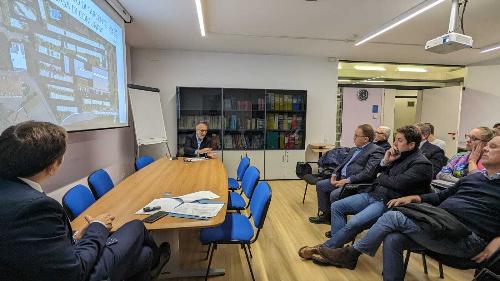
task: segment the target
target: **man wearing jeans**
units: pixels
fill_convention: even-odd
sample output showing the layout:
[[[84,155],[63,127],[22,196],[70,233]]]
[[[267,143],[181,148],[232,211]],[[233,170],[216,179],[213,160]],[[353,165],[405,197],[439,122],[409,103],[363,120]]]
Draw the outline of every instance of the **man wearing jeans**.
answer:
[[[330,208],[331,202],[338,200],[342,188],[345,184],[356,183],[371,182],[376,176],[375,170],[380,162],[384,155],[384,149],[372,143],[374,136],[374,131],[371,125],[364,124],[357,127],[354,133],[353,139],[355,147],[351,148],[346,158],[331,178],[318,181],[316,185],[319,215],[315,217],[310,217],[309,222],[317,224],[321,223],[330,224],[331,219],[330,212]]]
[[[469,230],[470,234],[460,238],[454,239],[447,238],[435,240],[429,231],[424,229],[411,219],[399,211],[391,211],[384,214],[370,229],[364,238],[356,242],[353,246],[340,249],[319,248],[319,255],[312,257],[319,262],[325,262],[338,266],[354,269],[359,256],[364,253],[373,257],[383,241],[384,243],[384,281],[400,280],[404,279],[403,250],[407,249],[424,248],[445,255],[462,258],[468,258],[479,263],[486,260],[500,248],[500,135],[487,142],[482,158],[486,173],[476,173],[463,178],[453,187],[440,192],[422,195],[407,196],[389,201],[387,205],[391,207],[413,203],[423,202],[438,206],[454,217]]]
[[[319,246],[326,248],[341,248],[346,243],[350,241],[363,230],[371,226],[386,210],[386,202],[392,199],[407,195],[422,194],[429,192],[429,188],[432,178],[432,165],[418,149],[421,140],[420,131],[414,126],[405,126],[398,129],[393,147],[387,151],[379,166],[381,173],[375,181],[372,191],[354,195],[332,203],[331,208],[331,238],[322,245],[318,245],[314,247],[302,247],[299,251],[299,256],[305,259],[311,259],[313,254],[319,254]],[[349,214],[354,214],[347,222],[345,216]]]

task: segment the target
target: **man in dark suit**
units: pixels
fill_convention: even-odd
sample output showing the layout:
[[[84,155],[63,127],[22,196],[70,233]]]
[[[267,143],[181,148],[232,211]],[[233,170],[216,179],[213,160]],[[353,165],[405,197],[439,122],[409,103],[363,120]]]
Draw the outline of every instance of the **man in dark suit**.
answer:
[[[392,131],[390,127],[384,126],[379,126],[375,131],[375,138],[373,143],[381,147],[386,151],[391,148],[391,144],[388,141]]]
[[[29,121],[7,128],[0,136],[0,193],[0,230],[0,280],[62,280],[95,281],[110,280],[152,280],[169,258],[169,244],[163,244],[158,248],[141,222],[136,220],[126,224],[111,235],[113,216],[109,214],[102,214],[94,218],[87,216],[88,226],[73,234],[68,218],[62,206],[43,192],[41,184],[56,172],[62,164],[66,146],[66,133],[64,129],[52,123]]]
[[[199,121],[196,125],[196,133],[186,136],[184,146],[184,156],[189,157],[205,157],[214,158],[215,154],[212,150],[211,146],[212,144],[211,137],[207,136],[208,130],[208,123],[204,121]]]
[[[428,139],[432,131],[432,129],[428,123],[417,123],[416,126],[420,129],[422,137],[422,141],[420,144],[420,149],[422,153],[426,156],[433,166],[433,180],[436,176],[447,163],[447,159],[443,150],[439,147],[430,143]]]
[[[343,163],[339,166],[334,175],[329,179],[322,180],[317,182],[316,186],[318,202],[319,215],[315,217],[310,217],[309,221],[316,224],[320,223],[329,224],[330,220],[330,203],[338,199],[342,188],[345,184],[352,183],[357,183],[370,182],[376,177],[375,170],[384,155],[384,150],[372,142],[374,138],[374,131],[372,127],[366,123],[357,127],[354,136],[354,141],[355,147],[351,148]]]

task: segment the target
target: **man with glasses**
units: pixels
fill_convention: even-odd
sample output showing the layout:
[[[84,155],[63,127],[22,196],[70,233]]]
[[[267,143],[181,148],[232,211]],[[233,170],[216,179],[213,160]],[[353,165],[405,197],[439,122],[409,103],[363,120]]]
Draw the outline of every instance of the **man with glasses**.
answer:
[[[364,124],[357,127],[353,139],[355,147],[351,148],[343,163],[337,168],[336,172],[331,178],[318,181],[316,185],[318,203],[319,215],[315,217],[310,217],[309,222],[319,224],[321,223],[326,224],[330,224],[330,204],[338,199],[341,191],[345,184],[352,183],[356,183],[371,182],[376,177],[375,170],[384,154],[384,150],[372,142],[374,138],[374,131],[370,124]]]
[[[432,178],[432,165],[426,157],[420,152],[419,147],[421,137],[419,129],[414,126],[405,126],[398,129],[393,147],[386,152],[384,157],[380,162],[376,171],[381,172],[370,189],[362,193],[350,196],[332,203],[331,208],[331,238],[322,244],[311,247],[306,246],[299,249],[299,256],[305,259],[312,259],[314,255],[320,255],[320,248],[326,256],[330,249],[341,248],[363,230],[369,228],[387,209],[386,203],[390,200],[404,196],[424,194],[430,191],[430,185]],[[347,222],[346,215],[353,215]],[[329,264],[329,260],[325,259],[324,263]]]
[[[433,144],[429,141],[429,137],[432,133],[432,129],[429,123],[417,123],[416,125],[420,130],[422,137],[422,141],[419,147],[421,151],[433,165],[433,178],[437,177],[436,176],[447,163],[448,160],[443,150],[439,147]]]
[[[390,127],[384,126],[379,126],[375,131],[375,138],[373,143],[381,147],[386,151],[391,148],[391,144],[388,141],[392,131]]]
[[[196,130],[195,134],[190,135],[186,136],[184,146],[184,156],[189,157],[205,157],[212,158],[216,157],[215,152],[213,152],[211,147],[212,145],[211,137],[207,136],[208,130],[208,123],[205,121],[199,121],[196,125]]]

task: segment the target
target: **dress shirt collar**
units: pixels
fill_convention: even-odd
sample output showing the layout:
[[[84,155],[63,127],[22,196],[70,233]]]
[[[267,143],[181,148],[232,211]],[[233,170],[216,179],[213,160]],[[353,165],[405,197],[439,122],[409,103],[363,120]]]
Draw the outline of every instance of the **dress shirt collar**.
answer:
[[[419,148],[421,148],[425,143],[426,142],[428,141],[426,140],[422,140],[420,143]]]
[[[500,173],[496,173],[491,176],[488,176],[486,169],[485,171],[484,169],[483,173],[487,179],[492,180],[496,180],[500,179]]]
[[[36,182],[30,180],[26,178],[19,177],[20,181],[21,180],[32,187],[34,189],[42,193],[44,193],[40,184]]]

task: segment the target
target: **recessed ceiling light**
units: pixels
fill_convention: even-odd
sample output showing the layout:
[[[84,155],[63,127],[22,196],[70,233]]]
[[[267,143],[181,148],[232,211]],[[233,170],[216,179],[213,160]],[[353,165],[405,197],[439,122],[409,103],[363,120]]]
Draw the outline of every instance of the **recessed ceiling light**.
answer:
[[[203,13],[202,9],[201,0],[195,0],[197,12],[198,19],[200,28],[201,36],[204,37],[205,37],[206,33],[205,32],[204,20]]]
[[[403,72],[415,72],[424,73],[428,71],[428,70],[423,68],[409,67],[397,67],[398,71]]]
[[[382,83],[386,81],[382,80],[363,80],[360,82],[369,83]]]
[[[491,45],[487,47],[481,49],[480,53],[484,53],[500,49],[500,43],[496,43],[498,44]]]
[[[353,67],[357,70],[370,71],[385,71],[386,69],[384,67],[380,66],[361,65],[360,65],[356,65]]]
[[[343,68],[342,67],[340,63],[339,62],[338,67],[339,70]]]
[[[410,9],[393,19],[383,25],[379,28],[375,30],[360,38],[355,44],[356,47],[370,40],[391,29],[403,23],[424,12],[441,3],[446,0],[427,0]]]
[[[338,82],[351,82],[351,80],[347,79],[339,79]]]

